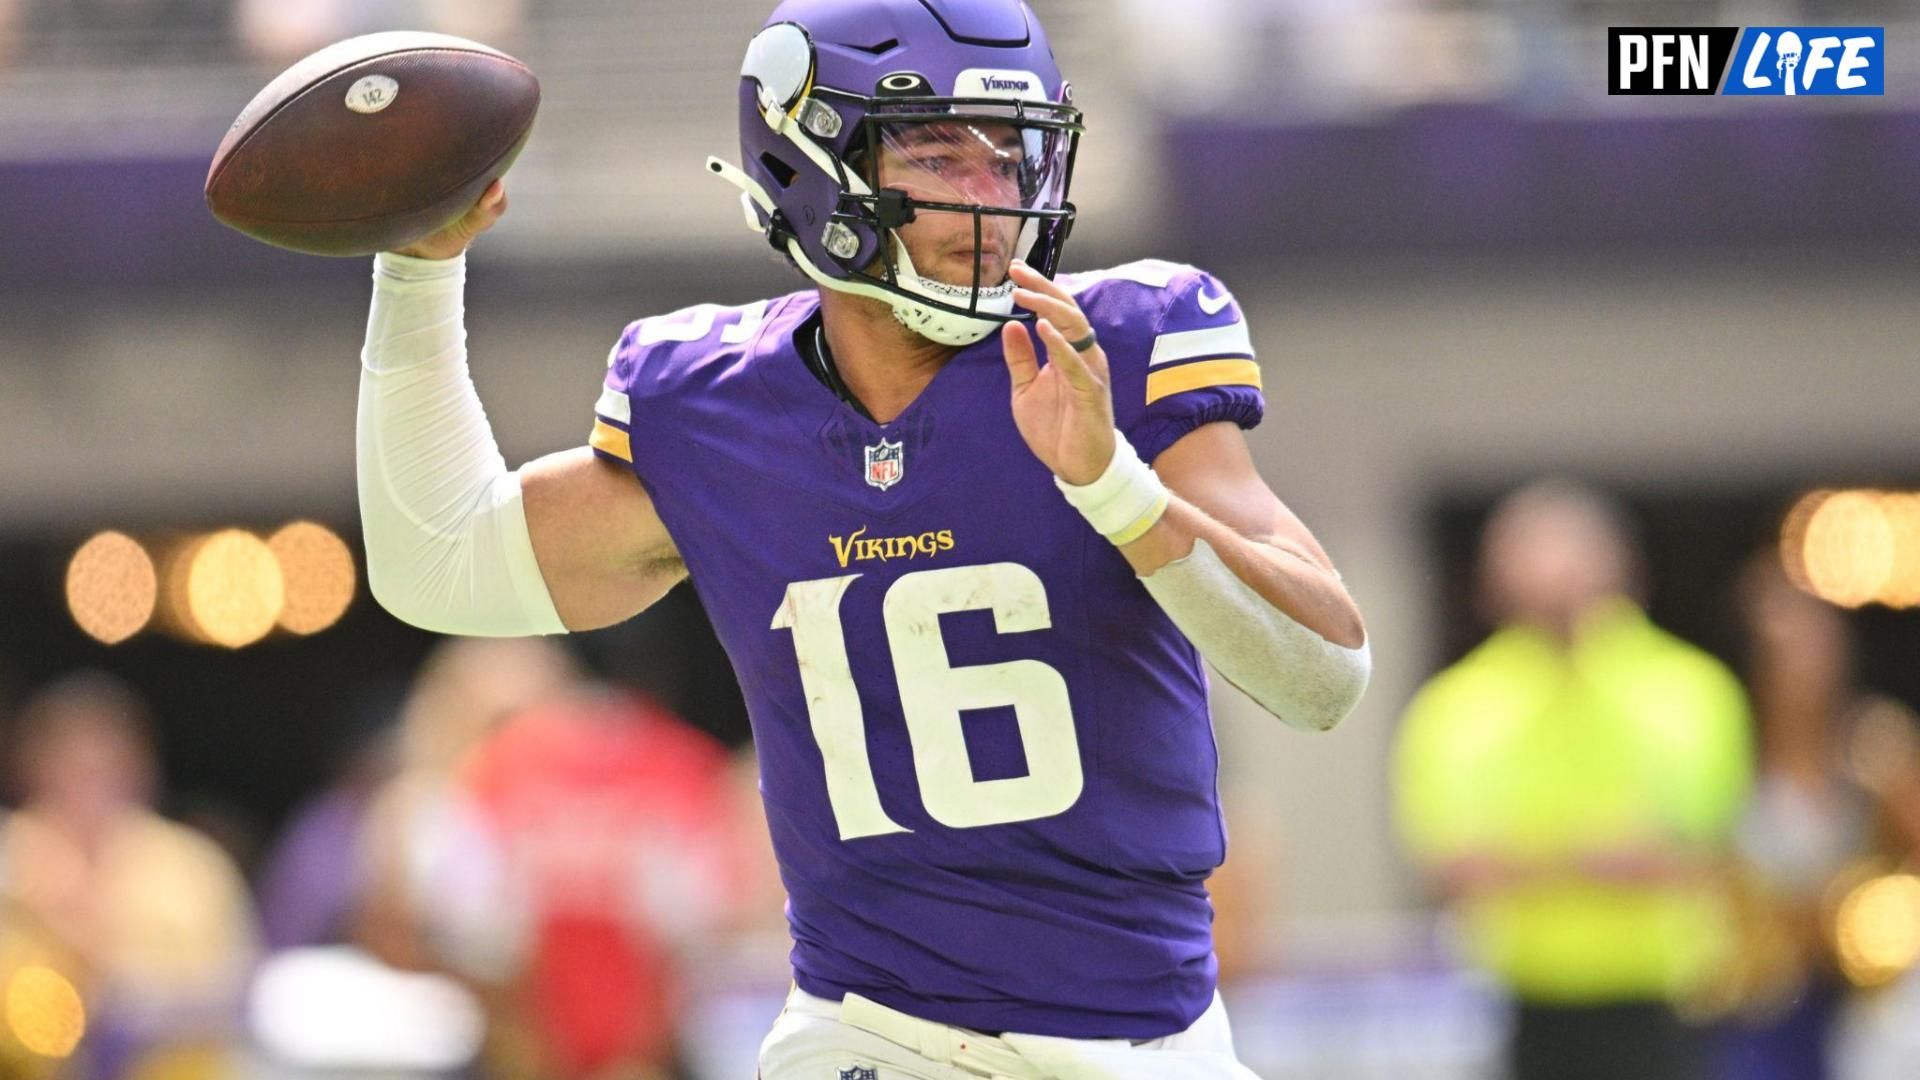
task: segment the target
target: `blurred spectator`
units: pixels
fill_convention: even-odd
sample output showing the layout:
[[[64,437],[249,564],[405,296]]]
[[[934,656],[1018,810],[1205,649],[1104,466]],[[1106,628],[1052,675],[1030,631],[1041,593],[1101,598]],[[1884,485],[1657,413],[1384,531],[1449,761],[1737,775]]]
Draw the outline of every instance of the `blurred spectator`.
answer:
[[[1920,791],[1920,763],[1913,752],[1910,720],[1897,705],[1862,694],[1855,681],[1855,646],[1843,612],[1793,586],[1772,547],[1753,558],[1742,577],[1739,601],[1751,648],[1750,684],[1758,723],[1759,763],[1755,794],[1738,829],[1742,860],[1742,945],[1727,972],[1729,1004],[1739,1012],[1723,1044],[1721,1080],[1824,1080],[1831,1075],[1831,1041],[1846,986],[1831,945],[1830,895],[1860,875],[1863,860],[1911,855],[1920,836],[1911,832],[1913,792]],[[1883,840],[1877,821],[1892,827]]]
[[[1892,861],[1920,867],[1920,715],[1899,701],[1874,695],[1863,702],[1853,718],[1847,747],[1849,771],[1855,782],[1873,795],[1878,816],[1880,847]]]
[[[42,689],[24,708],[14,739],[12,761],[22,802],[0,837],[0,881],[7,919],[0,936],[33,941],[42,963],[77,990],[87,1009],[86,1039],[79,1047],[80,1075],[107,1078],[148,1070],[194,1077],[219,1075],[255,950],[253,916],[243,879],[214,842],[149,810],[159,783],[144,708],[129,689],[105,675],[81,673]]]
[[[374,684],[347,711],[347,729],[358,732],[326,788],[296,808],[263,867],[260,879],[262,922],[271,953],[249,997],[249,1016],[258,1053],[283,1076],[330,1076],[375,1068],[396,1076],[453,1076],[478,1057],[484,1023],[477,997],[435,969],[419,928],[405,861],[421,862],[442,833],[434,825],[461,748],[482,733],[469,719],[485,724],[519,706],[522,695],[547,693],[562,674],[546,651],[479,645],[462,651],[468,669],[492,663],[500,680],[451,680],[450,650],[427,668],[409,700],[411,728],[398,729],[404,685]],[[396,784],[403,740],[412,756],[414,785]],[[397,970],[357,947],[365,936],[389,959],[415,970]]]
[[[263,828],[254,814],[237,802],[208,792],[196,792],[173,797],[168,802],[168,813],[174,820],[215,843],[233,865],[245,871],[259,863],[263,841]]]
[[[1512,494],[1498,506],[1483,538],[1481,573],[1487,611],[1499,627],[1487,641],[1424,687],[1410,707],[1396,747],[1397,817],[1406,844],[1453,906],[1473,956],[1504,984],[1517,1002],[1509,1052],[1512,1080],[1675,1080],[1703,1075],[1699,1037],[1675,1010],[1723,958],[1729,930],[1718,866],[1745,793],[1750,766],[1747,705],[1738,683],[1718,662],[1653,625],[1633,599],[1638,557],[1623,519],[1599,495],[1550,481]]]
[[[269,950],[338,944],[350,938],[352,917],[366,887],[365,866],[359,852],[367,817],[376,794],[392,778],[394,753],[393,739],[378,736],[367,739],[351,751],[327,788],[297,807],[264,863],[259,885],[262,927]]]
[[[525,15],[525,0],[307,0],[301,3],[288,3],[283,0],[236,0],[236,32],[246,52],[275,64],[289,63],[332,42],[363,34],[394,30],[427,30],[471,38],[494,46],[513,44]]]
[[[489,1016],[488,1074],[561,1080],[581,1077],[669,1075],[681,998],[680,955],[703,952],[711,934],[751,917],[739,907],[741,897],[767,898],[747,860],[769,859],[757,800],[740,797],[738,771],[720,746],[647,699],[596,690],[579,681],[564,655],[548,641],[464,641],[449,643],[428,662],[404,713],[404,769],[375,804],[368,852],[372,874],[360,931],[376,954],[398,966],[450,974],[478,995]]]
[[[368,814],[361,848],[366,884],[356,918],[355,936],[378,957],[402,969],[436,970],[445,967],[444,956],[481,946],[474,940],[459,948],[434,936],[459,933],[466,922],[485,922],[485,898],[497,891],[490,878],[498,869],[478,839],[476,825],[456,789],[458,775],[472,753],[492,731],[518,713],[566,694],[575,675],[564,652],[551,643],[534,640],[453,639],[440,647],[423,666],[402,712],[399,740],[399,772],[381,788]],[[472,911],[453,906],[467,900]]]
[[[712,932],[733,921],[745,850],[735,829],[730,762],[722,747],[653,702],[630,695],[584,693],[522,714],[490,737],[470,761],[461,784],[502,864],[503,922],[515,926],[519,947],[502,982],[508,1007],[502,1019],[520,1031],[538,1076],[561,1079],[667,1075],[676,1059],[675,1036],[684,996],[680,957],[707,955]]]

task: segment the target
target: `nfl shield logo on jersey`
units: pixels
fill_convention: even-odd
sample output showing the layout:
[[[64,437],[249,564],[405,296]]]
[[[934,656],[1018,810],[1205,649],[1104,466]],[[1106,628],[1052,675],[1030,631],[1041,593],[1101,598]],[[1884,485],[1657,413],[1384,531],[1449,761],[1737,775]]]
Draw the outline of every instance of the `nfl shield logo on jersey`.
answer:
[[[887,442],[884,437],[879,445],[865,447],[866,483],[884,491],[902,479],[904,468],[903,442]],[[853,1080],[862,1080],[856,1076]]]
[[[857,1066],[839,1070],[839,1080],[878,1080],[877,1068]]]

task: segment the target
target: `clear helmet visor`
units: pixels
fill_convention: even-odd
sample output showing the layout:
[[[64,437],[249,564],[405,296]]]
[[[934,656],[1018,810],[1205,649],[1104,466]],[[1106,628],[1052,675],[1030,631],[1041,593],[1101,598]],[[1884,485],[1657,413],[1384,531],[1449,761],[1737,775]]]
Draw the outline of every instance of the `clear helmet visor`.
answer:
[[[914,244],[924,274],[954,283],[971,282],[975,254],[985,285],[1003,282],[1011,259],[1029,257],[1038,238],[1040,221],[1029,213],[1055,211],[1063,205],[1073,143],[1067,131],[974,113],[947,119],[880,123],[871,181],[876,189],[899,190],[915,203]]]
[[[947,120],[885,123],[879,126],[878,186],[902,189],[918,201],[1007,210],[1056,210],[1063,200],[1070,146],[1066,132],[980,116]]]

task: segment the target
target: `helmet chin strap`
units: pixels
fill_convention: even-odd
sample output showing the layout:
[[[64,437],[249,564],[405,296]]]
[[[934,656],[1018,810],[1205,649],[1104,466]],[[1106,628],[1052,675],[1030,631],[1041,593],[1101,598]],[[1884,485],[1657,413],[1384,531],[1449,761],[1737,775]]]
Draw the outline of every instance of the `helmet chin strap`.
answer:
[[[914,267],[909,253],[896,234],[893,238],[897,255],[896,277],[899,288],[956,306],[969,306],[992,315],[1012,316],[1014,284],[1009,280],[997,286],[975,289],[921,276]],[[994,333],[1004,320],[982,319],[918,304],[897,294],[889,294],[896,319],[905,327],[936,343],[951,346],[971,345]]]
[[[806,255],[797,238],[788,237],[787,252],[806,275],[824,288],[886,302],[901,325],[937,344],[960,348],[986,339],[1013,313],[1012,281],[977,291],[970,287],[953,285],[920,275],[896,230],[888,231],[894,245],[897,292],[863,282],[832,277],[819,269]],[[771,220],[777,208],[765,189],[739,168],[716,157],[707,158],[707,169],[740,189],[749,227],[764,234],[760,214]],[[825,151],[790,124],[782,132],[824,171]],[[979,318],[918,303],[905,292],[950,305],[970,307],[1002,319]],[[856,194],[871,194],[857,176],[850,176]]]

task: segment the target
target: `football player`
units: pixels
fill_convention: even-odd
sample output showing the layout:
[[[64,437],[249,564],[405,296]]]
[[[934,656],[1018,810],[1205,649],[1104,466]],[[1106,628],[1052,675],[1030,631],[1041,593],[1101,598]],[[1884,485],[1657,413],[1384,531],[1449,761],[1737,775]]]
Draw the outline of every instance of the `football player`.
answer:
[[[788,894],[795,989],[760,1054],[764,1080],[900,1077],[1241,1077],[1217,986],[1205,880],[1225,856],[1204,660],[1284,722],[1311,731],[1334,727],[1356,703],[1371,669],[1362,619],[1322,547],[1257,474],[1243,436],[1264,408],[1249,330],[1226,286],[1198,269],[1157,261],[1055,276],[1075,212],[1067,197],[1082,121],[1033,12],[1019,0],[787,0],[749,44],[740,82],[740,164],[709,160],[709,170],[740,188],[750,222],[810,280],[802,292],[736,307],[705,305],[631,324],[613,347],[588,446],[507,470],[468,375],[463,328],[464,250],[507,206],[496,185],[462,221],[404,251],[377,257],[359,417],[359,486],[373,592],[400,619],[447,634],[522,635],[588,630],[625,620],[690,578],[728,651],[751,708],[767,816]]]

